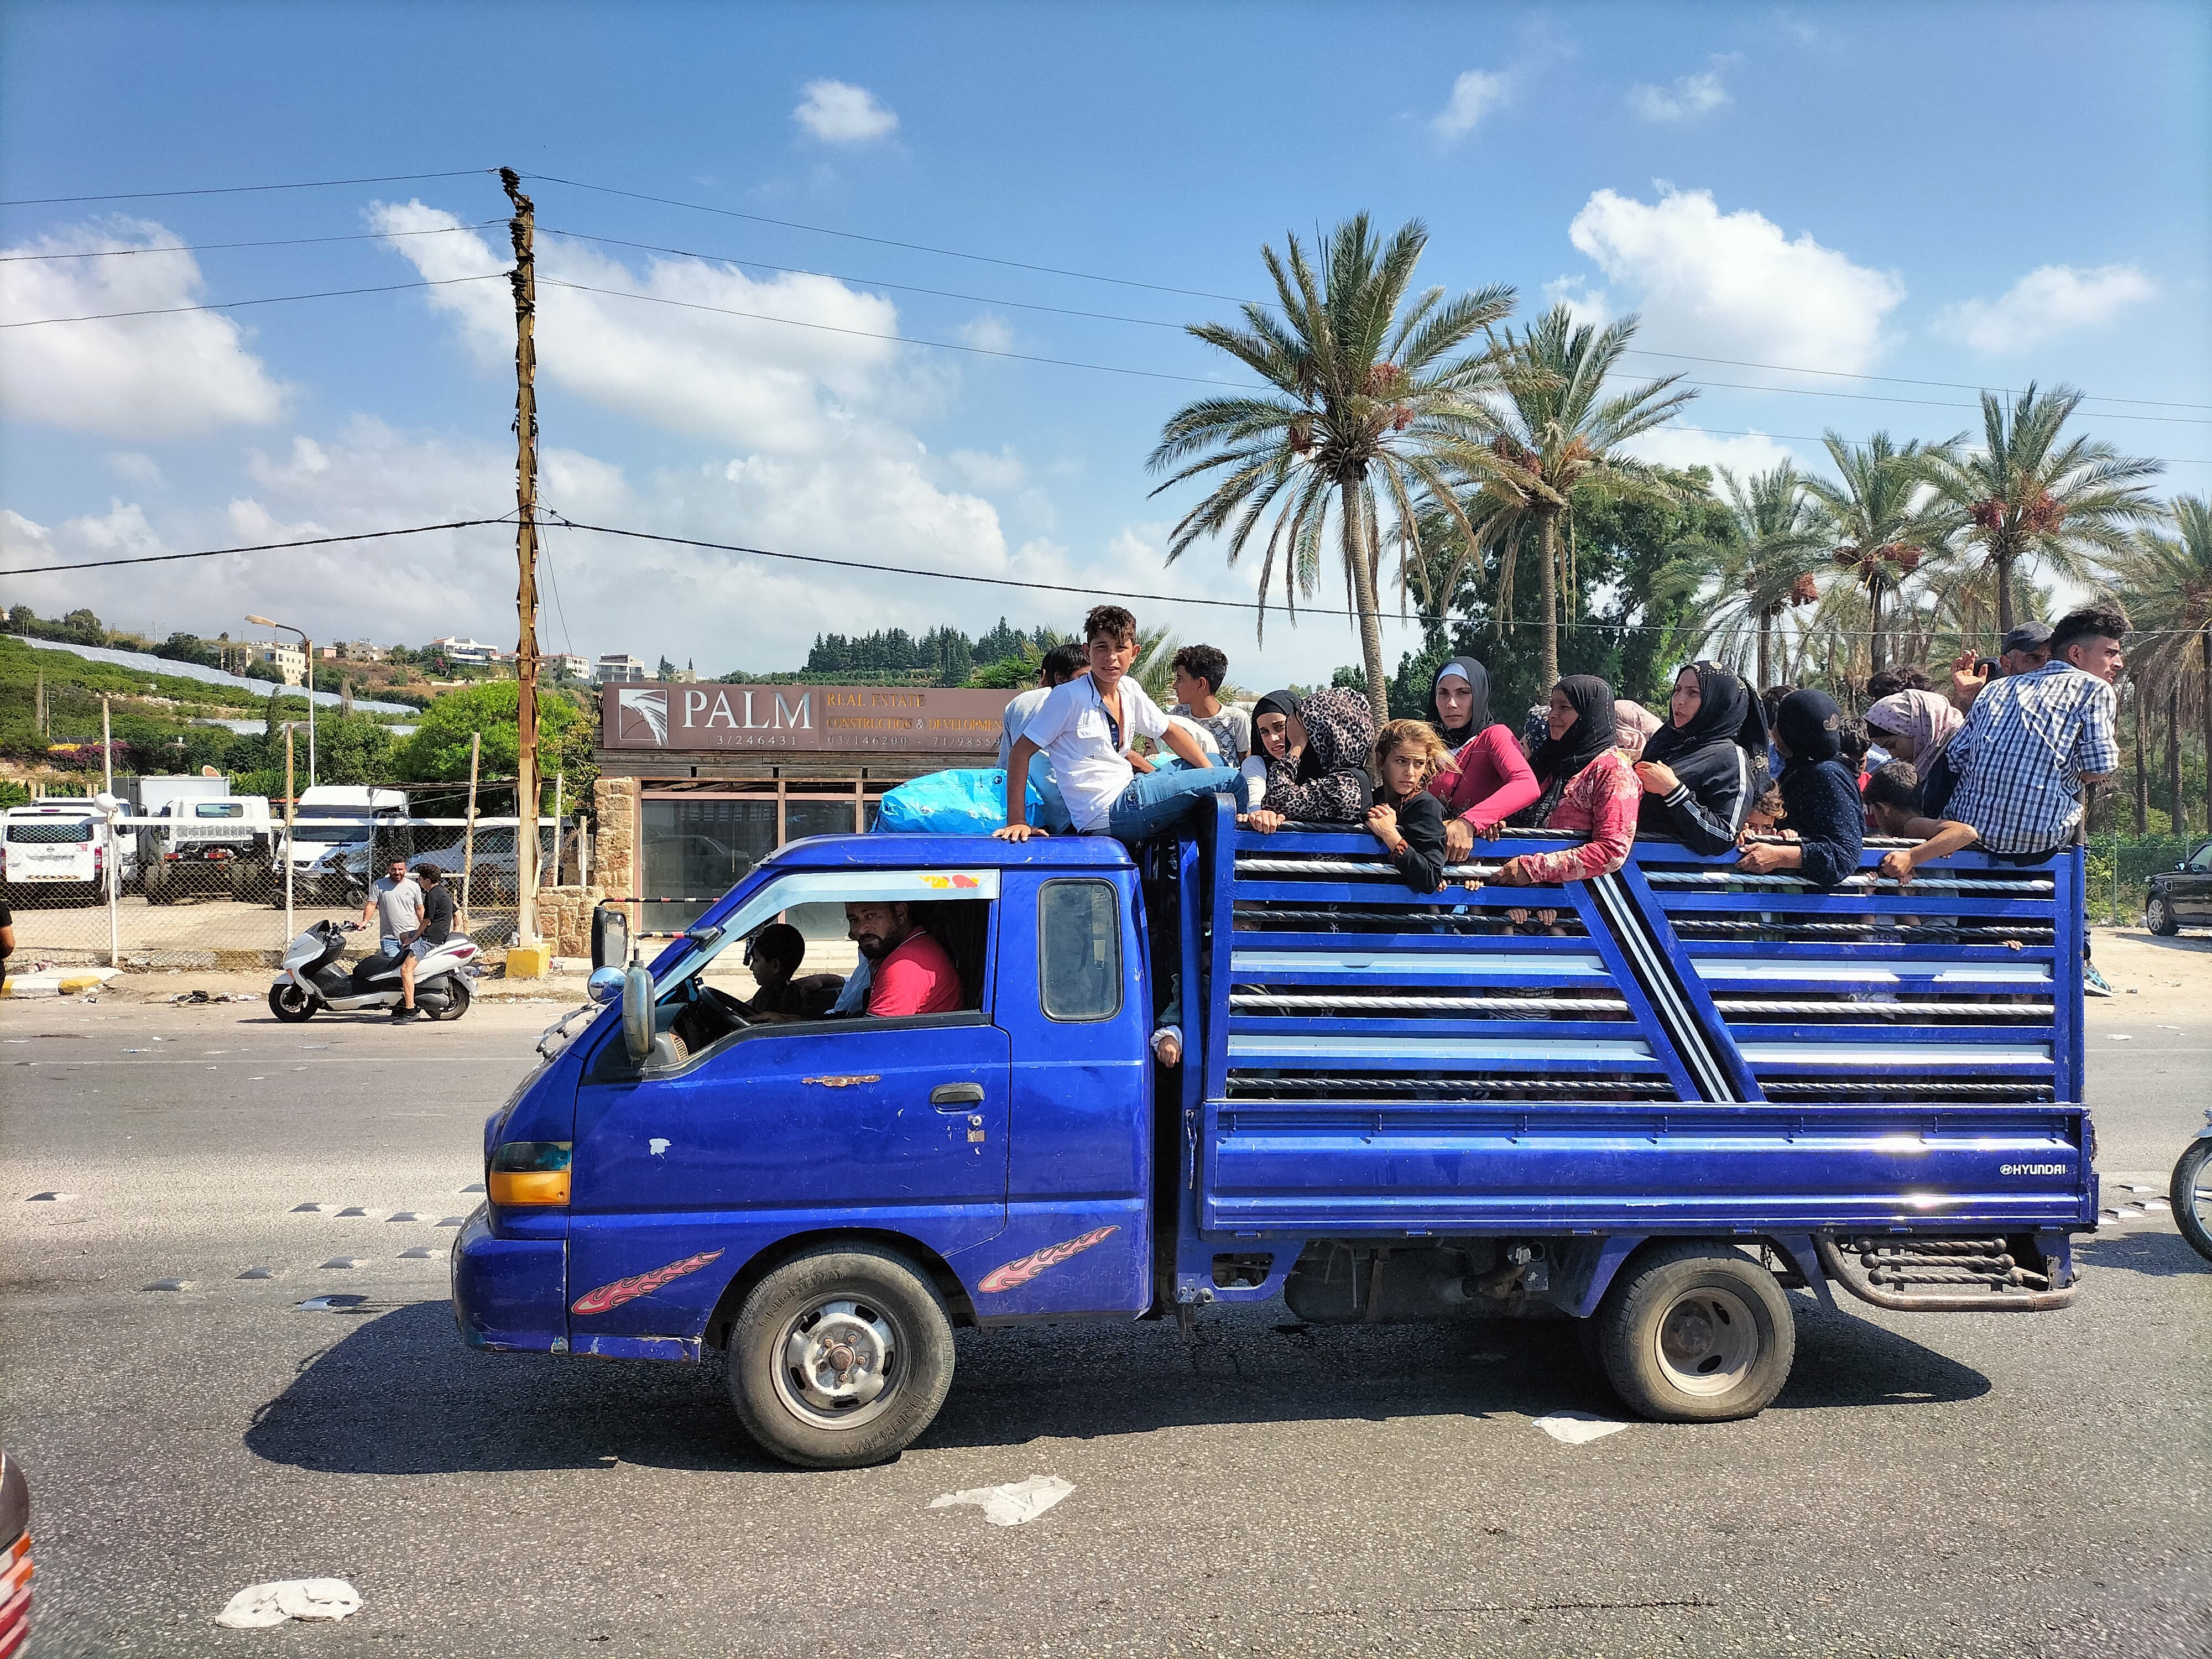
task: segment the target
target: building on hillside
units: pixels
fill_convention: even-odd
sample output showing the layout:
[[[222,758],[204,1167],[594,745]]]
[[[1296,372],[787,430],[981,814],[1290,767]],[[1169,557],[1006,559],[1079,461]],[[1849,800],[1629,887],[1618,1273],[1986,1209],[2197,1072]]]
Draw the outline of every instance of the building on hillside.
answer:
[[[337,657],[342,659],[353,662],[376,663],[386,660],[386,649],[365,640],[339,643],[335,648]]]
[[[544,653],[540,659],[540,678],[589,680],[592,676],[592,665],[590,659],[576,653]]]
[[[281,672],[287,685],[301,685],[306,680],[307,658],[302,647],[291,642],[268,641],[250,642],[249,648],[255,659],[275,666]]]
[[[605,653],[599,657],[594,678],[602,684],[644,683],[648,678],[647,665],[635,658],[622,653]]]
[[[988,766],[994,760],[1011,691],[909,687],[610,682],[601,692],[600,733],[595,753],[601,776],[602,837],[611,833],[605,813],[619,811],[631,820],[612,829],[618,843],[634,849],[610,895],[644,900],[629,911],[635,929],[664,932],[685,927],[757,863],[788,842],[815,835],[865,832],[884,793],[900,782],[949,768]],[[843,939],[842,909],[826,904],[794,912],[792,920],[812,939]]]
[[[695,670],[688,668],[672,670],[668,677],[670,683],[683,684],[694,684],[698,683],[699,677]]]
[[[483,665],[497,661],[501,654],[498,647],[465,637],[450,636],[433,640],[430,643],[433,651],[443,655],[449,663]]]

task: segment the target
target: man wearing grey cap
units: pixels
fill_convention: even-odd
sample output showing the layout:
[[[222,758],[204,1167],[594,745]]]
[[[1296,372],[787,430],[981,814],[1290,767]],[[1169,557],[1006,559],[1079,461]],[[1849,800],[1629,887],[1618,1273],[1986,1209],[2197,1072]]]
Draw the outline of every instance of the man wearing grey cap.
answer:
[[[1998,655],[1993,659],[1978,658],[1971,649],[1961,653],[1951,665],[1951,702],[1962,712],[1966,711],[1991,678],[2007,678],[2035,672],[2049,662],[2052,626],[2047,623],[2032,622],[2017,625],[2004,636]]]

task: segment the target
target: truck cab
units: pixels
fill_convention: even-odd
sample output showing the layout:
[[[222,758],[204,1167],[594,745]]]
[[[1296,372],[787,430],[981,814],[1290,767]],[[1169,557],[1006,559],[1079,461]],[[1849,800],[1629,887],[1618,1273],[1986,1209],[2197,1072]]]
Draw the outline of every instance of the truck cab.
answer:
[[[803,1466],[847,1466],[892,1455],[927,1426],[950,1385],[955,1325],[1167,1313],[1189,1322],[1209,1304],[1284,1297],[1302,1319],[1351,1324],[1560,1315],[1589,1321],[1605,1373],[1629,1406],[1652,1417],[1705,1420],[1755,1413],[1786,1379],[1794,1345],[1787,1289],[1925,1311],[2056,1310],[2074,1296],[2068,1236],[2095,1218],[2089,1127],[2080,1102],[2078,854],[2024,873],[1968,855],[1923,868],[1908,895],[1869,869],[1832,895],[1650,842],[1620,875],[1560,888],[1409,892],[1367,836],[1298,828],[1266,837],[1237,828],[1224,799],[1217,817],[1134,860],[1113,841],[875,835],[795,842],[754,870],[653,963],[594,975],[605,1005],[486,1124],[486,1200],[453,1254],[454,1310],[463,1340],[482,1348],[687,1361],[724,1347],[738,1413],[766,1449]],[[792,910],[815,904],[890,905],[944,945],[961,982],[958,1008],[929,1015],[756,1023],[717,976],[744,937]],[[1158,1065],[1149,1039],[1164,1024],[1182,1032],[1182,1063]],[[1551,904],[1555,923],[1515,923],[1509,913]],[[1480,880],[1505,849],[1490,849],[1457,873]],[[1551,849],[1559,837],[1524,835],[1510,851]]]
[[[166,800],[137,831],[143,893],[149,904],[169,904],[194,895],[220,893],[240,898],[266,895],[274,852],[274,839],[268,799],[225,795],[177,797]]]

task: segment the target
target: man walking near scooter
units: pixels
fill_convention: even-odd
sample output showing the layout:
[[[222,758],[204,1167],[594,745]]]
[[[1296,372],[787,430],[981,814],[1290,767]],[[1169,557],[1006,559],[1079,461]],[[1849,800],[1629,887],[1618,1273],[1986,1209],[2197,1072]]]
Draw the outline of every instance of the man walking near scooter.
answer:
[[[392,1018],[400,1021],[415,1018],[413,946],[422,930],[424,907],[422,890],[409,875],[404,860],[395,858],[390,861],[387,875],[374,884],[362,910],[362,925],[377,924],[382,955],[399,957],[403,1001],[392,1010]]]

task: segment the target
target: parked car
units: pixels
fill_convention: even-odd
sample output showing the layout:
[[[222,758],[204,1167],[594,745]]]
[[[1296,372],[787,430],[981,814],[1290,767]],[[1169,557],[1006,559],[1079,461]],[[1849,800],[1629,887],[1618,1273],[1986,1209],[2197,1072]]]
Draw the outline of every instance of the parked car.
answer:
[[[2145,927],[2154,934],[2171,937],[2183,926],[2212,926],[2212,842],[2208,842],[2173,870],[2154,874],[2149,878],[2145,908]]]
[[[106,898],[106,865],[112,837],[100,811],[88,799],[44,799],[8,810],[0,816],[0,883],[12,904],[22,904],[33,896],[77,903],[100,903]]]

